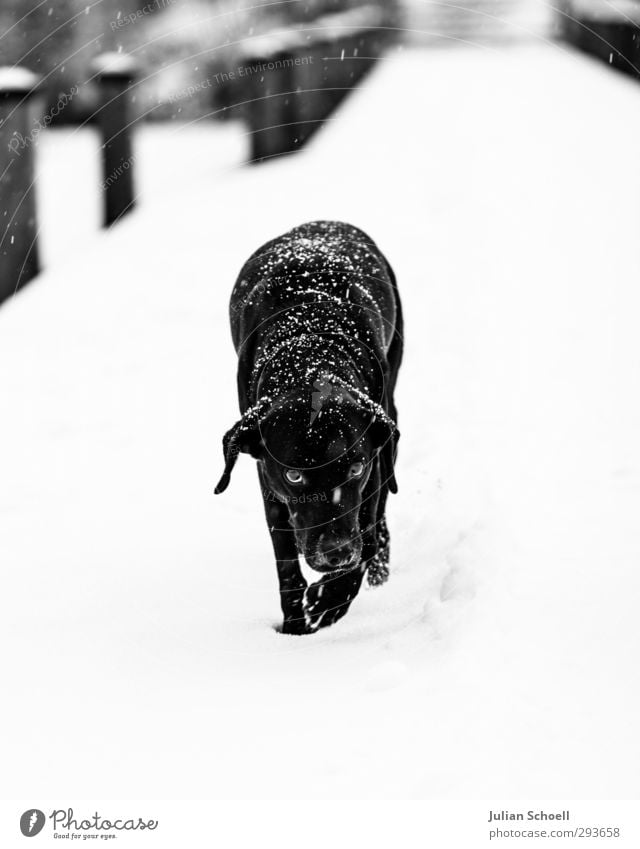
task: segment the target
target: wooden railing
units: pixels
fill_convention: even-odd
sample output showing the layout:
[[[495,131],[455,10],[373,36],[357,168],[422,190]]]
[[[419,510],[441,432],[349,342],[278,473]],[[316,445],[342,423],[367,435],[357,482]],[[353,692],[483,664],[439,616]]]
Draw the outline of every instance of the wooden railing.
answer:
[[[249,126],[252,141],[250,161],[259,162],[296,150],[303,146],[380,57],[395,32],[387,26],[379,6],[363,6],[338,14],[322,17],[300,29],[279,32],[248,40],[238,59],[244,72],[238,73],[229,89],[234,105]],[[39,271],[33,149],[28,136],[39,78],[26,69],[0,69],[0,301],[11,295]],[[131,95],[135,83],[136,65],[128,56],[110,53],[98,57],[93,64],[94,78],[101,89],[100,104],[94,116],[102,135],[102,186],[104,226],[110,226],[130,210],[135,203]]]
[[[250,162],[260,162],[296,150],[305,144],[380,57],[394,35],[394,31],[384,25],[384,17],[379,7],[365,6],[345,12],[320,18],[303,28],[284,32],[275,32],[246,42],[238,57],[238,66],[233,73],[234,79],[227,81],[226,97],[230,107],[242,116],[248,125],[251,136]]]
[[[0,68],[0,302],[10,296],[39,272],[38,239],[34,177],[34,155],[31,135],[32,117],[37,107],[38,77],[26,69],[18,68]]]
[[[563,0],[559,9],[559,24],[561,35],[565,40],[582,50],[602,60],[612,67],[640,79],[640,0],[627,0],[622,4],[614,4],[605,0]]]

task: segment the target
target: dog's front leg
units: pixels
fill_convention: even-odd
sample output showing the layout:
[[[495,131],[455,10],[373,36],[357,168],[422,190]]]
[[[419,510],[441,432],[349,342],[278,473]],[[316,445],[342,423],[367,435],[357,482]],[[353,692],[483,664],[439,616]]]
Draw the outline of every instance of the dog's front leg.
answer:
[[[377,565],[377,514],[381,480],[380,464],[377,459],[364,492],[359,517],[363,545],[360,563],[348,571],[325,575],[321,580],[310,585],[304,594],[303,608],[308,630],[314,631],[334,623],[345,615],[360,589],[365,572],[369,575],[369,571]]]
[[[281,633],[290,634],[303,634],[308,632],[303,611],[303,597],[307,584],[300,569],[294,534],[289,522],[289,512],[287,506],[276,500],[270,490],[259,467],[259,476],[267,523],[275,555],[278,575],[281,604],[284,619]]]
[[[368,585],[375,587],[384,584],[389,578],[389,536],[385,516],[385,508],[388,490],[387,480],[383,480],[380,462],[376,460],[376,465],[369,482],[371,488],[368,499],[364,500],[361,509],[360,520],[365,543],[363,547],[363,561],[366,565],[366,572]]]

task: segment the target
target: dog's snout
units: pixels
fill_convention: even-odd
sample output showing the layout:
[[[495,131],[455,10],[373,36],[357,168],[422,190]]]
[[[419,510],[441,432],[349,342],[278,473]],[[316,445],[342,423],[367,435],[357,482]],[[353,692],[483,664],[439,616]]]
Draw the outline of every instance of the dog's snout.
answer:
[[[344,568],[352,565],[355,558],[355,552],[354,547],[350,541],[342,541],[333,536],[323,536],[320,541],[319,549],[319,553],[322,564],[331,569],[335,569]]]

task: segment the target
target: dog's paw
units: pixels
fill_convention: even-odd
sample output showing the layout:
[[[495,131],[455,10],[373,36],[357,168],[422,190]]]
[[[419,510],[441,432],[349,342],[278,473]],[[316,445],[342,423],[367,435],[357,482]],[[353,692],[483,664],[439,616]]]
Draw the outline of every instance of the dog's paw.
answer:
[[[364,565],[338,573],[325,575],[321,580],[314,583],[307,587],[304,593],[302,607],[305,621],[309,634],[333,624],[345,615],[358,592],[362,581],[364,570]]]
[[[289,619],[285,619],[281,626],[275,628],[276,632],[286,635],[304,635],[310,632],[309,631],[306,622],[304,618],[293,618]]]
[[[323,597],[325,589],[325,584],[321,581],[312,584],[305,590],[302,605],[305,625],[308,632],[313,632],[320,628],[329,611],[323,601]]]

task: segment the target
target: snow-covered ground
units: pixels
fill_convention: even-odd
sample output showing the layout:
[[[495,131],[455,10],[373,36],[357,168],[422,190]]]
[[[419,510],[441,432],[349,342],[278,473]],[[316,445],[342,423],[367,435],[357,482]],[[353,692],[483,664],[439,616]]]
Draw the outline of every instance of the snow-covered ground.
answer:
[[[203,179],[189,193],[141,205],[124,224],[78,249],[66,265],[43,276],[0,310],[0,510],[2,562],[0,628],[3,678],[2,797],[229,797],[634,798],[639,792],[640,739],[637,733],[640,561],[640,496],[638,283],[640,86],[558,46],[541,44],[509,50],[406,51],[382,64],[306,152],[271,164]],[[279,617],[276,577],[252,461],[242,457],[227,493],[212,495],[222,465],[221,436],[237,415],[226,301],[239,266],[257,245],[291,226],[312,218],[345,218],[370,232],[394,264],[405,305],[407,350],[398,393],[400,420],[399,494],[389,501],[393,577],[383,589],[362,592],[343,622],[312,637],[284,637],[272,630]]]
[[[49,130],[38,134],[36,150],[36,180],[39,227],[39,243],[42,265],[48,270],[73,261],[79,248],[100,237],[103,214],[103,204],[100,139],[98,128],[87,126]],[[135,148],[135,192],[141,202],[151,205],[191,191],[205,181],[215,181],[218,175],[241,166],[246,159],[249,145],[246,132],[239,122],[220,123],[203,120],[186,123],[142,124],[136,133]]]

